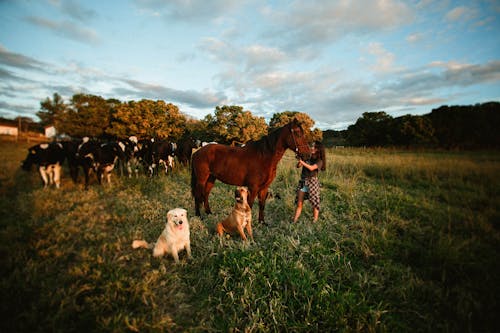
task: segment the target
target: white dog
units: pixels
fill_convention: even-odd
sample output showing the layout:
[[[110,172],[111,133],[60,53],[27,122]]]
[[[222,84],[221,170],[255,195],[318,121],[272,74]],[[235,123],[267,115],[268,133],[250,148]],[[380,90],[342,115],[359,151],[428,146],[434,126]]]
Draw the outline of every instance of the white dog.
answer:
[[[185,249],[189,258],[191,258],[190,237],[189,223],[186,210],[182,208],[176,208],[171,210],[167,214],[167,219],[165,227],[154,246],[143,240],[134,240],[132,246],[134,249],[139,248],[153,248],[153,257],[160,257],[166,254],[171,254],[177,264],[179,260],[178,252]]]

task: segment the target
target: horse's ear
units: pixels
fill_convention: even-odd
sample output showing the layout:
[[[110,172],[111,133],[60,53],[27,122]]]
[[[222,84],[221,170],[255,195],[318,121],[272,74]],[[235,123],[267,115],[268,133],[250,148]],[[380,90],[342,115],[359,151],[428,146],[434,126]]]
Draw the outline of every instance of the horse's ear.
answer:
[[[302,122],[296,118],[293,118],[293,119],[290,124],[291,124],[291,129],[299,127],[297,128],[300,128],[303,132],[304,130],[302,126]]]

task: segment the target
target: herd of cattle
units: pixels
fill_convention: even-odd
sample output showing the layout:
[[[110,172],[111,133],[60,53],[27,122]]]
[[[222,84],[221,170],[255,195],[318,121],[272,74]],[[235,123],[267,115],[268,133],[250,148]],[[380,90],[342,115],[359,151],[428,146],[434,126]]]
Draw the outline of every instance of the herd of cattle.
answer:
[[[22,163],[22,168],[27,171],[31,170],[32,165],[36,165],[45,186],[54,185],[59,189],[63,162],[67,162],[72,180],[76,183],[78,179],[79,168],[83,169],[85,180],[85,189],[89,186],[91,173],[95,173],[99,184],[104,180],[110,182],[112,170],[117,170],[120,174],[128,177],[137,176],[141,171],[149,176],[157,175],[162,169],[166,173],[170,172],[174,166],[175,157],[180,165],[187,166],[191,158],[192,151],[199,146],[193,139],[186,139],[177,143],[166,141],[150,139],[139,140],[133,136],[128,139],[104,142],[87,138],[82,139],[38,144],[29,148],[27,157]]]

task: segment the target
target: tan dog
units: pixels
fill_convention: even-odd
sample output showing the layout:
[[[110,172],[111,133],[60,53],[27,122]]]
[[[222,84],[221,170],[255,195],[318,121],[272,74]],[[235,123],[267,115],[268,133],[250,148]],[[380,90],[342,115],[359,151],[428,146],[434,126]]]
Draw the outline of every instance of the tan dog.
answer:
[[[238,233],[242,239],[246,242],[247,238],[244,231],[245,228],[249,236],[253,241],[253,236],[251,222],[252,217],[251,213],[251,209],[247,201],[249,193],[248,189],[245,187],[237,187],[235,191],[235,195],[236,203],[230,215],[225,219],[217,224],[217,232],[221,237],[224,232],[231,233]]]
[[[154,246],[143,240],[134,240],[132,246],[134,249],[139,248],[153,248],[153,257],[160,257],[166,254],[171,254],[177,264],[179,260],[178,252],[185,248],[189,259],[191,258],[190,237],[189,223],[187,217],[187,211],[182,208],[177,208],[170,210],[167,214],[167,219],[165,227]]]

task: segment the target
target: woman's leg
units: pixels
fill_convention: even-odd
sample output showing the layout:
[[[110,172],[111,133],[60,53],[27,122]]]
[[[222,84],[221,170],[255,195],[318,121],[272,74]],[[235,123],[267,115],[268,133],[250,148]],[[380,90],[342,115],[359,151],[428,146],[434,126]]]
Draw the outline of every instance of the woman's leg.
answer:
[[[313,222],[316,222],[318,220],[319,214],[319,209],[315,207],[313,207]]]
[[[294,223],[297,222],[298,218],[300,217],[303,205],[304,197],[305,193],[300,190],[298,190],[297,193],[297,204],[295,214],[293,220]]]

